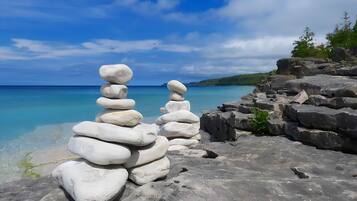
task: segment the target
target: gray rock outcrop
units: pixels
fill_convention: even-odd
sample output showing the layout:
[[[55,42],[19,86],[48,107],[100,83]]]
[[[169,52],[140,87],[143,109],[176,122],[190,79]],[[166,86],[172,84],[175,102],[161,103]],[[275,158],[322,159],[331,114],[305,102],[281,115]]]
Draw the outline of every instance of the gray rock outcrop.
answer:
[[[277,64],[278,69],[276,74],[269,76],[263,83],[259,84],[254,92],[244,97],[239,101],[231,103],[225,103],[216,110],[204,113],[201,118],[201,129],[210,133],[215,140],[220,141],[233,141],[238,139],[242,131],[249,132],[255,129],[252,124],[255,120],[254,109],[259,109],[268,112],[268,116],[265,135],[283,135],[293,140],[300,141],[306,144],[312,145],[322,149],[329,149],[343,151],[357,154],[357,88],[356,67],[352,64],[357,61],[350,63],[343,62],[339,63],[324,59],[300,58],[286,58],[278,61]]]

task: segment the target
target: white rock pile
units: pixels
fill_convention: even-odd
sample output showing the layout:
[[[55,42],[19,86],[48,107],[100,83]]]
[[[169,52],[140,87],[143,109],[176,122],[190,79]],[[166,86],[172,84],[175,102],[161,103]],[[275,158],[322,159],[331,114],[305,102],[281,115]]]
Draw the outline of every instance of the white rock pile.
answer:
[[[164,107],[161,108],[160,111],[165,114],[161,116],[156,120],[156,124],[160,126],[159,135],[164,136],[170,139],[169,144],[170,144],[169,151],[174,151],[179,150],[188,149],[192,146],[199,143],[201,136],[199,133],[200,126],[199,117],[198,117],[190,111],[190,102],[183,97],[187,91],[186,86],[180,82],[176,80],[172,80],[166,85],[170,92],[169,100]]]
[[[86,121],[79,123],[73,127],[74,136],[69,141],[68,148],[71,152],[81,157],[81,160],[74,160],[63,163],[53,170],[52,175],[65,190],[71,195],[74,200],[81,201],[102,201],[111,200],[119,194],[123,190],[128,178],[136,184],[141,185],[166,176],[169,172],[170,168],[170,162],[166,155],[169,146],[169,142],[166,137],[156,135],[158,132],[158,125],[141,123],[143,117],[138,111],[134,110],[135,101],[131,99],[127,99],[128,89],[126,85],[131,79],[133,74],[131,69],[127,66],[123,64],[118,64],[114,65],[102,65],[99,71],[101,78],[109,82],[101,87],[101,93],[103,97],[97,98],[97,104],[105,108],[105,111],[99,114],[96,118],[96,122]]]

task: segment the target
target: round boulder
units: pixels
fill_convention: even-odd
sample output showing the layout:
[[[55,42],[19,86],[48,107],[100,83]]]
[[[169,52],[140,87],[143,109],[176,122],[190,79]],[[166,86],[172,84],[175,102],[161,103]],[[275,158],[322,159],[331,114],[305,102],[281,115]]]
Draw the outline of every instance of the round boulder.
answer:
[[[180,94],[175,92],[171,92],[169,98],[169,100],[174,101],[184,101],[184,96]]]
[[[176,80],[172,80],[167,83],[167,87],[170,91],[178,93],[182,95],[186,93],[187,91],[187,89],[185,85],[180,82]]]
[[[124,64],[114,64],[110,65],[102,65],[99,70],[99,75],[100,73],[101,78],[112,83],[114,83],[126,85],[132,78],[133,74],[132,70],[126,65]]]
[[[170,160],[166,157],[164,157],[160,159],[144,165],[130,169],[129,179],[133,181],[135,183],[139,185],[142,185],[156,180],[157,179],[164,177],[169,173],[170,169]]]
[[[101,122],[113,124],[119,126],[127,126],[132,127],[138,125],[143,118],[142,114],[135,110],[107,110],[97,116],[97,119],[96,117],[97,122]]]
[[[53,170],[52,175],[56,180],[69,194],[74,200],[82,201],[86,200],[113,200],[113,198],[117,197],[124,188],[125,185],[128,178],[128,173],[126,169],[121,166],[98,166],[87,162],[83,160],[71,160],[63,163],[57,167]]]
[[[135,149],[132,149],[132,155],[130,158],[124,165],[126,168],[130,168],[142,165],[156,160],[165,156],[169,147],[169,142],[166,137],[162,136],[158,136],[155,142],[152,144],[145,147],[139,147]]]
[[[97,99],[96,103],[101,106],[107,109],[112,109],[125,110],[129,110],[134,108],[135,106],[135,101],[132,99],[111,99],[103,97],[101,97]]]
[[[105,84],[104,86],[103,84],[100,90],[102,95],[103,96],[107,98],[120,99],[124,99],[126,98],[128,93],[128,89],[127,86],[123,85],[113,84]]]

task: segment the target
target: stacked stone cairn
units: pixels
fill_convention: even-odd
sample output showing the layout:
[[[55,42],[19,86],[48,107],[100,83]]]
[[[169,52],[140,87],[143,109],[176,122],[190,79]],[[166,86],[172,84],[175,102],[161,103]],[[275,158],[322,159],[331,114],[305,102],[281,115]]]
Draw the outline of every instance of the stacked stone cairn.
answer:
[[[104,112],[100,113],[96,118],[96,122],[86,121],[80,123],[74,126],[73,130],[75,134],[70,140],[68,146],[68,150],[82,158],[78,160],[68,161],[58,166],[51,174],[65,190],[71,195],[74,200],[81,201],[85,201],[89,200],[94,201],[111,200],[123,191],[128,178],[136,184],[141,185],[166,176],[169,172],[170,166],[170,162],[166,155],[169,145],[167,138],[162,136],[157,136],[158,128],[155,124],[145,124],[140,122],[143,117],[139,112],[133,109],[135,105],[135,101],[131,99],[127,99],[128,89],[126,85],[131,79],[133,74],[131,69],[127,66],[123,64],[117,64],[113,65],[102,65],[99,71],[101,78],[109,82],[101,87],[101,93],[103,97],[97,98],[97,104],[105,108]]]
[[[194,145],[199,143],[201,136],[199,133],[200,125],[199,117],[198,117],[190,111],[190,102],[184,99],[184,95],[187,91],[187,87],[180,82],[176,80],[172,80],[166,85],[170,92],[169,100],[164,107],[159,110],[163,113],[165,113],[156,120],[156,124],[160,126],[159,135],[164,136],[170,140],[169,143],[170,144],[169,151],[172,151],[188,149]]]

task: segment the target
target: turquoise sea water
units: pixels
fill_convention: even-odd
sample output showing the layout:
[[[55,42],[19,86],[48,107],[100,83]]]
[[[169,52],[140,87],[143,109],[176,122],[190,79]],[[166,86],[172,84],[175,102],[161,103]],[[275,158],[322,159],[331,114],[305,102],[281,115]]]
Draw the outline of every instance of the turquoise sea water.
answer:
[[[77,122],[85,120],[94,120],[96,114],[102,110],[95,102],[99,95],[99,87],[8,87],[0,86],[0,184],[16,180],[22,178],[23,170],[18,164],[29,153],[36,159],[46,163],[52,156],[55,150],[64,150],[69,138],[73,135],[72,130],[73,125]],[[247,94],[254,89],[250,86],[230,86],[226,87],[190,87],[186,99],[191,102],[191,110],[198,115],[204,110],[212,109],[224,102],[237,100],[242,96]],[[140,111],[144,116],[144,122],[152,123],[160,114],[160,109],[168,100],[168,91],[166,87],[129,87],[129,98],[136,99],[136,110]]]
[[[96,105],[95,101],[100,96],[99,91],[99,87],[93,86],[89,87],[77,86],[73,87],[53,86],[49,87],[29,86],[24,87],[12,86],[0,86],[0,144],[24,135],[36,129],[37,127],[50,124],[56,124],[68,122],[77,122],[85,120],[94,120],[96,113],[101,112],[101,108]],[[241,96],[245,95],[253,90],[253,86],[227,86],[223,87],[190,87],[186,99],[191,102],[192,113],[193,112],[199,115],[203,110],[212,109],[224,102],[229,101],[238,100]],[[150,122],[160,115],[159,109],[168,101],[168,91],[166,87],[138,86],[133,86],[129,88],[128,97],[136,100],[136,110],[140,111],[145,117],[144,121]]]

